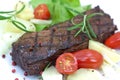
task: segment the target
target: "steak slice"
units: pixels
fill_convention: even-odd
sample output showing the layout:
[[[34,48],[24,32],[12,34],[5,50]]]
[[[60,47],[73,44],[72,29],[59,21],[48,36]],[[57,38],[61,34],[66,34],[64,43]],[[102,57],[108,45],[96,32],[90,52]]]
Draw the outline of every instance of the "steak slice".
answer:
[[[69,31],[67,30],[69,26],[70,27],[74,25],[73,24],[70,19],[69,21],[62,22],[58,24],[56,24],[52,26],[47,30],[44,30],[40,32],[26,33],[15,42],[12,45],[12,51],[11,56],[12,54],[12,60],[16,62],[19,66],[29,74],[31,75],[35,75],[41,73],[39,72],[43,71],[46,66],[49,62],[55,62],[56,58],[61,54],[64,52],[71,52],[76,51],[82,49],[84,49],[88,47],[88,40],[89,40],[88,36],[84,33],[81,32],[77,37],[74,37],[75,33],[79,30],[78,29]],[[104,42],[106,38],[107,38],[113,34],[114,34],[115,30],[117,30],[116,25],[114,25],[113,21],[109,15],[105,13],[97,6],[97,7],[86,12],[84,13],[87,14],[87,15],[93,13],[100,13],[98,12],[105,14],[103,15],[97,15],[91,18],[89,21],[93,29],[97,36],[97,38],[95,39],[93,39],[102,42]],[[76,16],[72,19],[75,24],[76,24],[80,23],[83,19],[83,16],[77,15],[79,16]]]

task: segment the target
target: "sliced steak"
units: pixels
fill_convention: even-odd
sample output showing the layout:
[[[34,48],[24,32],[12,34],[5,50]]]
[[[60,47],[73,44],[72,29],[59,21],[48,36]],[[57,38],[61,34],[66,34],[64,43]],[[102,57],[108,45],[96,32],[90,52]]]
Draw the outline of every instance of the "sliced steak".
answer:
[[[83,49],[88,47],[88,42],[89,38],[88,37],[85,33],[81,33],[76,37],[74,37],[75,33],[79,30],[78,29],[69,31],[67,30],[69,26],[70,27],[73,26],[73,23],[77,24],[83,21],[83,16],[78,15],[71,20],[66,21],[58,24],[56,24],[52,26],[47,30],[44,30],[40,32],[26,33],[15,42],[12,45],[12,60],[16,62],[21,68],[27,72],[29,73],[27,74],[33,75],[38,74],[42,71],[43,71],[46,66],[49,62],[51,62],[55,61],[58,56],[64,52],[72,52],[78,50]],[[97,36],[97,37],[95,40],[102,42],[104,42],[104,40],[113,34],[114,34],[115,30],[117,30],[116,26],[114,25],[113,21],[110,16],[102,11],[99,7],[95,7],[95,8],[90,10],[86,12],[85,13],[85,14],[98,13],[102,13],[105,15],[97,15],[91,18],[90,21],[89,21],[93,29]],[[74,20],[73,21],[73,22],[70,21]]]

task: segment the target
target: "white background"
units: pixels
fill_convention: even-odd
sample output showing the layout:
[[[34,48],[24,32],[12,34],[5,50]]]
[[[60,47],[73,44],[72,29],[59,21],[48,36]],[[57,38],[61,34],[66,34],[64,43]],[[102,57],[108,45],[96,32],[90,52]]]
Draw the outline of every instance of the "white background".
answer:
[[[118,27],[120,29],[120,6],[119,0],[81,0],[81,4],[84,5],[88,4],[92,4],[92,7],[94,7],[98,5],[107,13],[111,15],[111,16],[114,20],[114,22]],[[14,80],[16,77],[20,79],[18,80],[23,80],[24,75],[22,74],[24,73],[19,67],[15,67],[11,66],[11,58],[8,54],[5,59],[2,59],[0,56],[0,80]],[[0,0],[0,11],[4,11],[11,10],[15,7],[14,6],[18,0]],[[35,78],[34,77],[34,76],[30,77],[26,77],[25,76],[26,80],[39,80]],[[15,74],[14,74],[10,71],[14,68],[17,70]],[[21,0],[26,2],[30,0]]]

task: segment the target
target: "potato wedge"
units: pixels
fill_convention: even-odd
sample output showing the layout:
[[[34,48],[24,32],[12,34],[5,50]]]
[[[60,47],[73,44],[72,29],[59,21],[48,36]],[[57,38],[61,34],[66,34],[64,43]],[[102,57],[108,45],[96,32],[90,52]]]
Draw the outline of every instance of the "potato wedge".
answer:
[[[62,74],[59,73],[54,66],[52,66],[50,67],[44,71],[43,72],[42,74],[43,80],[62,80],[63,77]]]
[[[19,1],[16,5],[15,10],[18,11],[23,7],[24,4],[25,6],[26,7],[22,10],[24,11],[22,11],[18,14],[16,16],[20,18],[25,20],[29,20],[33,18],[34,18],[33,10],[31,6],[30,8],[30,5],[26,3]]]
[[[100,75],[100,71],[99,73],[98,71],[94,69],[89,69],[81,68],[74,73],[70,75],[68,75],[67,80],[104,80],[101,78],[103,78],[101,74]]]
[[[5,28],[4,27],[4,32],[8,32],[19,33],[24,33],[24,31],[22,31],[22,30],[18,28],[13,24],[12,23],[11,21],[6,21],[6,25],[4,26]],[[26,30],[31,31],[35,32],[34,31],[36,30],[34,24],[28,21],[18,18],[16,18],[16,21],[18,21],[25,25],[26,29]]]
[[[92,49],[97,51],[103,55],[103,56],[107,56],[112,62],[117,63],[120,61],[120,55],[117,53],[118,52],[110,48],[99,42],[91,40],[89,40],[89,49]],[[107,59],[105,58],[104,58],[106,62],[108,62],[109,63]]]

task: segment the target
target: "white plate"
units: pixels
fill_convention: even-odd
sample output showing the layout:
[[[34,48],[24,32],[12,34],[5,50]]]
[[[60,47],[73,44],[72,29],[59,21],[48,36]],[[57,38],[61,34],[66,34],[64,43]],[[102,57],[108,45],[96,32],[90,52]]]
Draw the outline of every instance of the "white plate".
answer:
[[[11,56],[8,54],[7,54],[5,59],[4,60],[1,56],[0,59],[0,80],[15,80],[15,78],[19,78],[19,80],[24,80],[25,77],[25,80],[38,80],[38,77],[36,76],[24,76],[24,71],[18,66],[12,66],[11,62],[12,64]],[[102,8],[106,13],[110,14],[113,19],[114,19],[114,22],[118,27],[120,31],[120,15],[119,6],[120,8],[119,0],[81,0],[81,4],[84,5],[88,4],[92,4],[92,7],[94,7],[98,5],[101,7],[99,8]],[[14,6],[19,0],[0,0],[0,11],[1,11],[5,10],[3,11],[13,10]],[[11,71],[12,69],[16,69],[16,73],[12,73]],[[26,2],[30,0],[22,0]],[[2,47],[1,45],[0,47]]]

